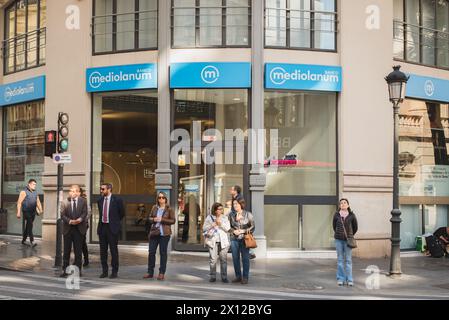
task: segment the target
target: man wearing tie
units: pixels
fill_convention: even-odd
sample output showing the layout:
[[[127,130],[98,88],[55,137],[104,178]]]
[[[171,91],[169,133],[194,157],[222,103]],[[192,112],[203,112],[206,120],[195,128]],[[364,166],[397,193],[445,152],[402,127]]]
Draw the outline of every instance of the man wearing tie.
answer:
[[[79,196],[80,194],[80,189],[79,185],[72,185],[69,192],[70,197],[61,204],[61,217],[63,221],[64,250],[63,259],[63,272],[60,277],[66,277],[67,275],[66,270],[69,265],[72,246],[74,247],[75,260],[75,264],[78,268],[81,277],[82,259],[82,248],[83,240],[87,231],[87,201]]]
[[[117,278],[119,265],[118,245],[118,241],[121,228],[121,221],[125,215],[125,211],[122,199],[112,194],[112,184],[108,183],[102,183],[100,190],[102,196],[98,202],[98,207],[100,215],[97,231],[100,243],[100,252],[102,268],[102,273],[99,278],[106,278],[108,275],[108,246],[112,257],[111,261],[112,269],[112,273],[109,279]]]

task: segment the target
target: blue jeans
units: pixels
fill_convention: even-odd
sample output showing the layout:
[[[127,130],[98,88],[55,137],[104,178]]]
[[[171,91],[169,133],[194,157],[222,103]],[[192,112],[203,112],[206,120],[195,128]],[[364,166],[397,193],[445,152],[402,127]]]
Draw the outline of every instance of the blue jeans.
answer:
[[[170,240],[170,235],[167,236],[161,236],[151,237],[149,241],[148,269],[148,274],[153,275],[155,266],[156,258],[156,254],[157,248],[159,245],[160,259],[160,264],[159,273],[164,275],[166,271],[167,261],[167,254],[168,244]]]
[[[249,249],[245,247],[244,240],[236,240],[232,239],[231,242],[231,249],[234,267],[235,273],[236,278],[242,278],[242,273],[241,268],[240,257],[241,255],[243,267],[243,278],[248,279],[249,277],[250,260],[249,257]]]
[[[341,240],[335,239],[335,243],[337,252],[337,281],[348,282],[353,282],[352,269],[352,248],[348,247],[346,240]],[[346,267],[346,272],[345,270]]]

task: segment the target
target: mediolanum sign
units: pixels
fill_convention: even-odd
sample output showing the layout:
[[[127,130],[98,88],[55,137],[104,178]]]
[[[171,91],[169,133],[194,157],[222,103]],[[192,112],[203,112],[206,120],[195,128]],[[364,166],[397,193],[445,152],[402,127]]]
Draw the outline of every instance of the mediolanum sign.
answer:
[[[170,87],[173,88],[251,88],[251,64],[248,62],[223,62],[219,63],[215,62],[198,62],[193,63],[175,63],[170,66]]]
[[[38,77],[32,78],[20,81],[3,85],[0,86],[0,106],[11,105],[45,98],[45,76],[40,76]]]
[[[406,90],[406,97],[437,101],[445,102],[449,102],[449,80],[437,78],[422,76],[414,74],[410,74],[410,77],[407,83]]]
[[[279,89],[302,90],[329,91],[340,92],[342,85],[342,71],[341,67],[337,66],[308,65],[300,64],[284,64],[268,63],[265,67],[265,87],[268,89]]]
[[[143,89],[148,89],[157,88],[157,64],[135,64],[133,65],[126,65],[91,68],[87,69],[86,74],[86,92],[98,92],[124,90]]]

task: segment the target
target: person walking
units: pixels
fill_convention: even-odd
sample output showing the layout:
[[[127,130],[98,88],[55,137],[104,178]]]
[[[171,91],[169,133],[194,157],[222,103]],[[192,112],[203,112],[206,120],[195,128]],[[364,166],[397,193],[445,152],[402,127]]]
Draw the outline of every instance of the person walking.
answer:
[[[102,196],[97,203],[99,212],[101,216],[98,223],[97,232],[100,243],[100,253],[102,268],[102,273],[99,278],[104,278],[108,277],[108,246],[111,253],[112,260],[111,258],[112,273],[108,278],[113,279],[118,277],[119,264],[118,241],[121,228],[121,221],[125,215],[124,205],[122,199],[117,196],[112,194],[112,184],[108,183],[102,183],[100,190]]]
[[[245,247],[244,235],[247,233],[252,233],[255,227],[254,218],[251,212],[245,211],[246,201],[243,199],[233,201],[234,212],[231,212],[230,216],[231,232],[231,248],[234,267],[235,275],[236,278],[231,282],[236,283],[240,282],[247,285],[249,277],[250,262],[249,255],[249,249]],[[243,269],[243,278],[242,275],[242,271],[240,259],[242,259]]]
[[[83,238],[82,252],[83,256],[84,264],[83,262],[83,267],[87,267],[89,264],[89,255],[87,243],[87,232],[89,228],[89,222],[92,214],[91,210],[91,206],[87,203],[87,210],[88,212],[86,220],[87,230],[85,235]],[[86,200],[86,204],[87,202],[87,195],[84,189],[80,188],[80,194],[77,196],[81,197]]]
[[[34,241],[33,229],[33,225],[36,215],[39,215],[43,212],[41,203],[38,195],[36,190],[37,184],[36,179],[29,179],[27,186],[24,190],[20,192],[19,197],[17,203],[17,218],[20,219],[23,214],[23,219],[22,228],[23,230],[22,245],[26,245],[26,241],[29,236],[31,246],[35,248],[36,244]]]
[[[205,243],[209,250],[210,272],[210,282],[216,282],[216,277],[217,261],[220,260],[220,270],[222,282],[227,283],[229,282],[227,278],[227,253],[230,246],[230,242],[228,237],[228,233],[231,229],[229,219],[228,217],[224,215],[224,209],[222,203],[214,203],[211,209],[211,213],[205,220],[203,227],[203,232],[205,239]]]
[[[159,245],[160,259],[159,275],[156,280],[164,280],[166,271],[167,261],[167,253],[168,245],[172,233],[171,230],[171,225],[175,224],[175,212],[169,207],[167,195],[163,192],[158,192],[157,205],[153,206],[148,218],[150,226],[149,236],[149,244],[148,267],[147,273],[142,277],[145,279],[152,279],[154,276],[154,271],[156,259],[156,252]]]
[[[69,192],[70,198],[62,203],[61,210],[61,218],[63,222],[64,251],[63,256],[63,271],[60,277],[67,277],[69,273],[65,273],[70,263],[70,257],[73,245],[75,257],[75,264],[79,270],[79,274],[81,277],[82,263],[82,250],[83,240],[85,237],[87,230],[87,201],[80,196],[80,189],[79,185],[72,185]]]
[[[231,198],[231,212],[235,212],[234,208],[232,204],[233,201],[236,200],[244,199],[242,192],[242,188],[238,185],[234,185],[230,190]],[[255,259],[256,257],[256,255],[253,248],[249,249],[249,255],[250,259]]]
[[[336,273],[338,287],[346,284],[351,287],[354,285],[352,270],[352,249],[348,244],[348,239],[353,238],[358,229],[357,219],[354,213],[350,208],[348,199],[342,198],[339,202],[339,210],[334,214],[333,221],[333,226],[335,242],[337,254],[337,275]]]

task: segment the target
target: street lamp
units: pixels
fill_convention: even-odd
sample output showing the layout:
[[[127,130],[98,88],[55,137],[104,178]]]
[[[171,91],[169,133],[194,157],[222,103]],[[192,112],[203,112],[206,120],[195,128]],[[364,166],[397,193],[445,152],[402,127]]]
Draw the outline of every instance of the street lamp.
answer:
[[[399,114],[399,105],[404,99],[406,88],[406,84],[409,78],[410,77],[400,71],[400,65],[393,67],[394,71],[389,74],[385,79],[388,85],[389,94],[389,98],[393,105],[394,115],[394,150],[393,157],[394,155],[393,174],[393,209],[391,212],[391,217],[390,221],[392,226],[391,239],[390,276],[401,275],[400,244],[400,224],[402,220],[400,217],[401,213],[399,209],[399,163],[398,159],[399,155],[398,144],[399,136],[398,132]]]

